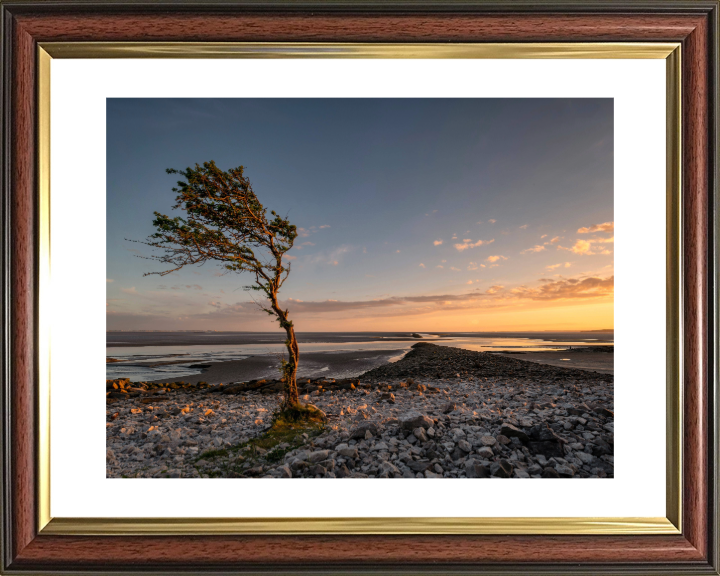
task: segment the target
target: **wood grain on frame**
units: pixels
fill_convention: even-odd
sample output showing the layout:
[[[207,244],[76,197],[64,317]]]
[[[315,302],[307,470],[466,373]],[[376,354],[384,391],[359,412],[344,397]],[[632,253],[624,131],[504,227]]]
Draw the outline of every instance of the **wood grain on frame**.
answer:
[[[640,563],[644,572],[692,570],[701,573],[716,573],[714,497],[710,415],[710,323],[714,313],[708,291],[712,277],[709,265],[710,234],[708,216],[715,187],[714,127],[717,3],[677,4],[674,12],[645,9],[646,13],[599,13],[594,14],[546,13],[406,13],[240,12],[227,6],[205,14],[185,6],[185,12],[131,12],[131,7],[104,14],[93,4],[61,9],[4,6],[4,101],[10,100],[11,117],[3,116],[6,152],[2,160],[12,182],[2,190],[12,206],[7,224],[11,226],[9,285],[11,304],[11,436],[11,461],[5,461],[5,479],[10,489],[4,565],[14,570],[210,570],[370,569],[424,570],[525,564],[524,572],[553,567],[553,571],[578,570],[583,563],[585,571],[628,570]],[[659,41],[683,42],[683,129],[684,355],[684,532],[682,536],[573,537],[569,536],[388,536],[116,537],[36,536],[34,404],[36,365],[34,346],[36,315],[35,59],[37,41],[89,41],[374,41],[378,42]]]

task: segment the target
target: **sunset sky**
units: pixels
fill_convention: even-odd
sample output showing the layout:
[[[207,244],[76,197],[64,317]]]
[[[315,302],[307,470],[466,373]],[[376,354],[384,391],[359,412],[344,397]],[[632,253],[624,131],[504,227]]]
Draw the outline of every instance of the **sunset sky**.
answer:
[[[165,168],[182,168],[213,159],[222,170],[242,165],[264,207],[286,215],[301,231],[290,254],[293,272],[280,293],[298,331],[440,331],[593,330],[613,327],[613,101],[609,99],[107,99],[107,329],[171,330],[184,329],[278,331],[277,323],[260,311],[242,287],[252,281],[248,275],[223,275],[219,266],[190,267],[164,277],[143,273],[164,270],[162,264],[135,256],[152,254],[151,248],[125,240],[144,240],[152,231],[153,210],[171,215],[176,177],[165,173]]]

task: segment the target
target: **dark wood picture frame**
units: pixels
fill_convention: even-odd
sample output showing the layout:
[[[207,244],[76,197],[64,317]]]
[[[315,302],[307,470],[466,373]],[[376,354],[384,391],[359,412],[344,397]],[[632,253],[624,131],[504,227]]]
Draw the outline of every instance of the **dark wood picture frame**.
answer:
[[[35,1],[2,1],[2,133],[1,144],[2,234],[2,556],[0,570],[7,574],[79,572],[355,572],[618,573],[718,574],[717,289],[717,146],[718,2],[701,0],[656,2],[481,2],[275,3],[231,2]],[[37,289],[37,43],[82,41],[384,42],[680,42],[682,46],[682,171],[683,317],[683,534],[630,536],[357,535],[311,536],[56,536],[38,533],[37,524]]]

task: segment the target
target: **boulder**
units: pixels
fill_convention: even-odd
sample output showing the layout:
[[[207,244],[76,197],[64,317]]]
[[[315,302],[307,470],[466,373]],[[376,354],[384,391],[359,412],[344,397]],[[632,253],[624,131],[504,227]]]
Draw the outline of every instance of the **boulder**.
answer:
[[[373,435],[378,435],[378,429],[376,424],[371,422],[363,422],[358,426],[352,430],[351,429],[350,436],[351,439],[364,439],[368,431]]]
[[[310,453],[308,457],[308,461],[312,463],[317,463],[328,459],[329,454],[329,450],[321,450]]]
[[[529,440],[528,435],[523,431],[511,424],[507,423],[503,423],[501,426],[501,434],[509,438],[517,438],[521,441],[525,441]]]
[[[428,429],[434,425],[434,421],[426,415],[423,415],[418,412],[409,412],[402,416],[401,416],[399,420],[402,428],[411,431],[416,428],[421,427],[425,429]]]

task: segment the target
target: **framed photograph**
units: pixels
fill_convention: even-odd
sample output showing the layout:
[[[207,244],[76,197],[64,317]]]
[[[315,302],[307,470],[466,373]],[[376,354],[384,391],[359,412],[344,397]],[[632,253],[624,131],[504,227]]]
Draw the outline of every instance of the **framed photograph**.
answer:
[[[3,573],[257,572],[718,573],[717,298],[717,2],[541,3],[371,3],[15,2],[3,2],[2,103],[3,285]]]

